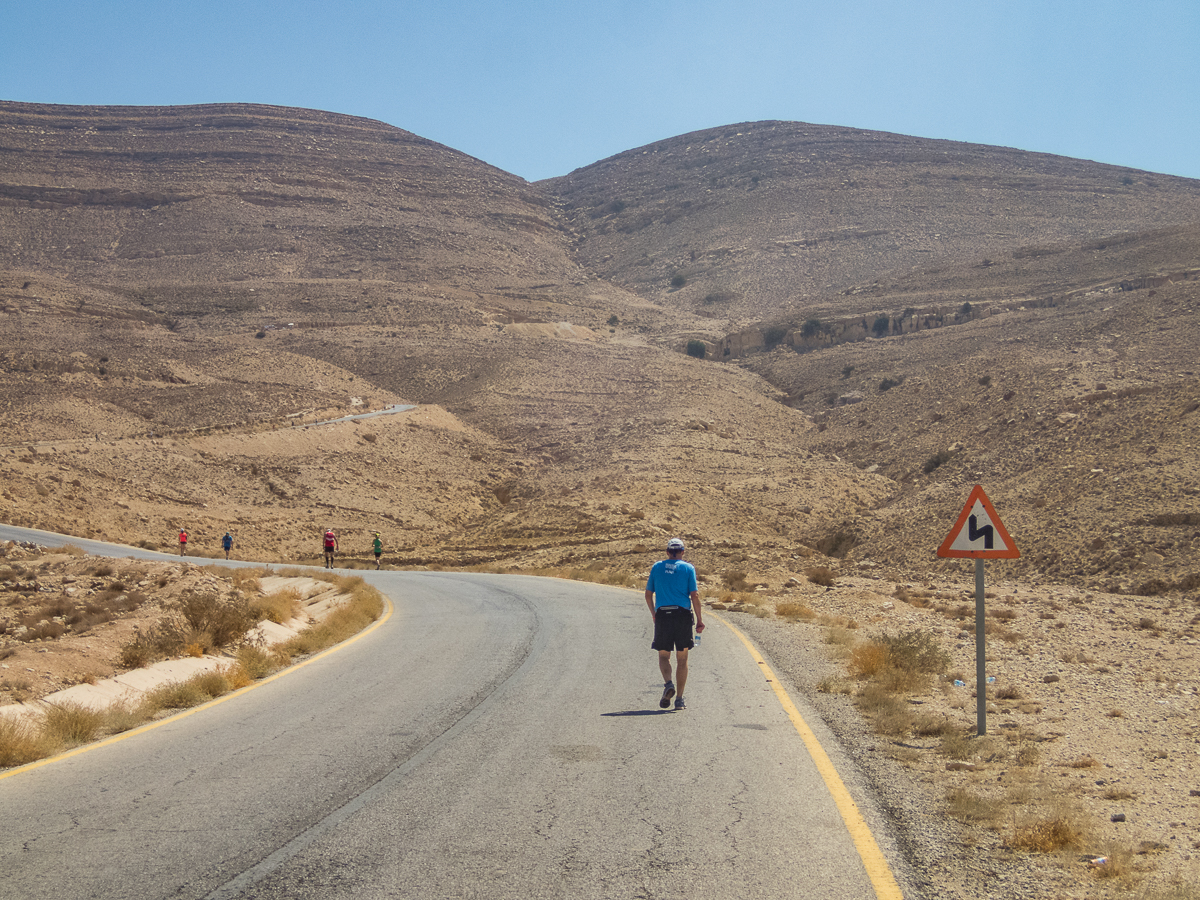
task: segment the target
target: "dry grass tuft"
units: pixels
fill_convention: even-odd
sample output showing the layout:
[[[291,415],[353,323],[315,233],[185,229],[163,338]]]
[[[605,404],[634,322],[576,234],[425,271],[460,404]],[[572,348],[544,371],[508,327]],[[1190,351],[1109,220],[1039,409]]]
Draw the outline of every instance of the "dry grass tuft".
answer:
[[[966,788],[954,787],[947,792],[946,799],[950,815],[961,821],[996,828],[1003,817],[1003,801],[984,797]]]
[[[1095,768],[1102,766],[1100,762],[1090,755],[1084,755],[1068,762],[1066,766],[1076,769]]]
[[[9,767],[23,765],[53,755],[62,745],[56,742],[39,727],[39,723],[32,722],[24,717],[6,717],[0,717],[0,767]]]
[[[1062,807],[1041,815],[1027,818],[1015,823],[1007,845],[1010,849],[1027,852],[1052,853],[1069,849],[1078,849],[1083,846],[1088,830],[1078,811]]]
[[[58,705],[49,705],[45,712],[41,725],[43,733],[54,743],[72,746],[92,741],[100,734],[105,725],[104,712],[74,703]]]
[[[277,624],[283,624],[299,616],[302,609],[300,593],[294,589],[287,589],[265,596],[254,599],[250,605],[253,614],[259,619],[265,619]]]
[[[799,601],[790,600],[781,602],[776,606],[776,613],[777,615],[790,621],[810,621],[816,618],[816,613],[804,603]]]
[[[807,569],[804,573],[809,581],[820,586],[832,586],[836,580],[836,573],[827,567],[820,566]]]

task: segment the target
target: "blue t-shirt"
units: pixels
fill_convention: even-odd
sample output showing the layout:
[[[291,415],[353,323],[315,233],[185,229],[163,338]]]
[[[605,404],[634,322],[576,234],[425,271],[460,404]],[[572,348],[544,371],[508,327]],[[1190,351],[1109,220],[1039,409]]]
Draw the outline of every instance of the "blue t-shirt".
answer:
[[[648,578],[646,590],[654,593],[655,609],[671,605],[691,609],[690,593],[698,590],[696,571],[691,564],[681,560],[668,559],[654,563]]]

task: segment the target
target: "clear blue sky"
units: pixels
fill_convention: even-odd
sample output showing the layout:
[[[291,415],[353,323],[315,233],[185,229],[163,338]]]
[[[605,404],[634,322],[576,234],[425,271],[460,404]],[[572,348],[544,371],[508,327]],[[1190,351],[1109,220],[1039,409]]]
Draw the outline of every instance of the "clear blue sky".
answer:
[[[378,119],[443,143],[531,180],[567,173],[617,152],[706,127],[763,119],[797,120],[1015,147],[1200,178],[1200,0],[823,0],[598,0],[589,4],[564,0],[344,0],[190,0],[5,0],[0,10],[0,99],[69,104],[171,105],[216,102],[252,102],[315,108]]]

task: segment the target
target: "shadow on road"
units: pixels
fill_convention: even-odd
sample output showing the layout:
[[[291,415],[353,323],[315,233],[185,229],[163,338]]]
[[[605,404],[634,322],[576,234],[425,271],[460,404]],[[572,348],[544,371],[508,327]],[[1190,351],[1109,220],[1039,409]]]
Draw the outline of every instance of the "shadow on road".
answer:
[[[671,714],[673,710],[653,709],[648,709],[644,710],[633,710],[604,713],[600,715],[606,717],[644,716],[653,716]]]

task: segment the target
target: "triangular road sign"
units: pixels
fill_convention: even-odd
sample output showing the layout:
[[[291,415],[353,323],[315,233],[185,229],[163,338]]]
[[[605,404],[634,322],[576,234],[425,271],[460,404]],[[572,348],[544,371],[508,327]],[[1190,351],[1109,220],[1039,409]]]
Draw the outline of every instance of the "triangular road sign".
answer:
[[[1014,542],[1005,529],[993,506],[980,485],[976,485],[969,497],[953,528],[936,552],[938,557],[988,559],[993,558],[1017,558],[1021,555]]]

